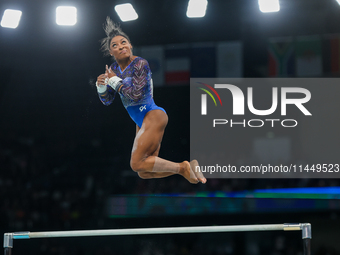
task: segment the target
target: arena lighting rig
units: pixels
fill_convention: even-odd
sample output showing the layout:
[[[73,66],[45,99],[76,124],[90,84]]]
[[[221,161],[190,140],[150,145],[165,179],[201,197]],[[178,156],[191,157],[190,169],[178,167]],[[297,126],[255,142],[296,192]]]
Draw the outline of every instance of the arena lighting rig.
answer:
[[[74,26],[77,22],[77,8],[73,6],[58,6],[56,10],[56,24],[64,26]],[[189,0],[187,7],[186,16],[189,18],[201,18],[205,16],[208,4],[208,0]],[[10,9],[6,9],[3,14],[0,26],[7,28],[11,28],[14,29],[18,27],[22,14],[21,10]],[[117,14],[123,22],[131,21],[138,19],[138,15],[135,9],[132,4],[128,3],[124,3],[115,6],[114,8]],[[279,0],[258,0],[259,10],[264,13],[276,12],[280,11],[280,4]],[[331,1],[336,1],[340,6],[340,0],[328,0]]]

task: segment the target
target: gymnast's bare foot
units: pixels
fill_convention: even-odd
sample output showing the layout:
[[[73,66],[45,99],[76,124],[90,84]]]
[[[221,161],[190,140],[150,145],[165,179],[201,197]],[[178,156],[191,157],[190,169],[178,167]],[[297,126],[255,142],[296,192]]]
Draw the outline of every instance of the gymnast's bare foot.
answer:
[[[180,169],[179,174],[183,176],[185,178],[191,183],[193,184],[197,184],[199,181],[192,170],[191,169],[190,165],[188,161],[182,161],[184,162],[180,163]]]
[[[191,168],[193,172],[199,181],[204,184],[207,181],[203,174],[200,170],[199,165],[197,160],[192,160],[190,163]]]

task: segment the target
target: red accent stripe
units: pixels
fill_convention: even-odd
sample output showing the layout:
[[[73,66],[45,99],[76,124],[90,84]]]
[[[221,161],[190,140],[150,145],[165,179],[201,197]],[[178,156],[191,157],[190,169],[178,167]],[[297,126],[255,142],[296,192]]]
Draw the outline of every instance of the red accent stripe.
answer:
[[[189,84],[190,82],[190,72],[188,71],[177,71],[175,72],[166,72],[165,74],[165,78],[166,84],[181,84],[185,83]]]

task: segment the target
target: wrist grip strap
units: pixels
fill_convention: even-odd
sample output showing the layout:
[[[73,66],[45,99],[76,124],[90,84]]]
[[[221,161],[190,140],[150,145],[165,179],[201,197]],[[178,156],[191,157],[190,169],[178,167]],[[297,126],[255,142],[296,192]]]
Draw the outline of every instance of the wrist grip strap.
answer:
[[[108,85],[112,87],[113,89],[117,91],[122,83],[121,84],[122,79],[116,76],[114,76],[110,78],[108,82]]]
[[[97,92],[101,94],[106,92],[107,88],[107,86],[105,85],[98,85],[97,81],[96,84]]]

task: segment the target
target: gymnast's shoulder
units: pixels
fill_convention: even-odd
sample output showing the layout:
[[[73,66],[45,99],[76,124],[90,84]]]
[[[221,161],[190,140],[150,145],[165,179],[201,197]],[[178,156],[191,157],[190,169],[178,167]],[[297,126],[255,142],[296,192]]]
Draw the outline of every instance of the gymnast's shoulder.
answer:
[[[142,66],[146,67],[149,67],[149,64],[147,60],[139,56],[132,56],[134,57],[132,61],[133,61],[135,66],[144,67]]]

